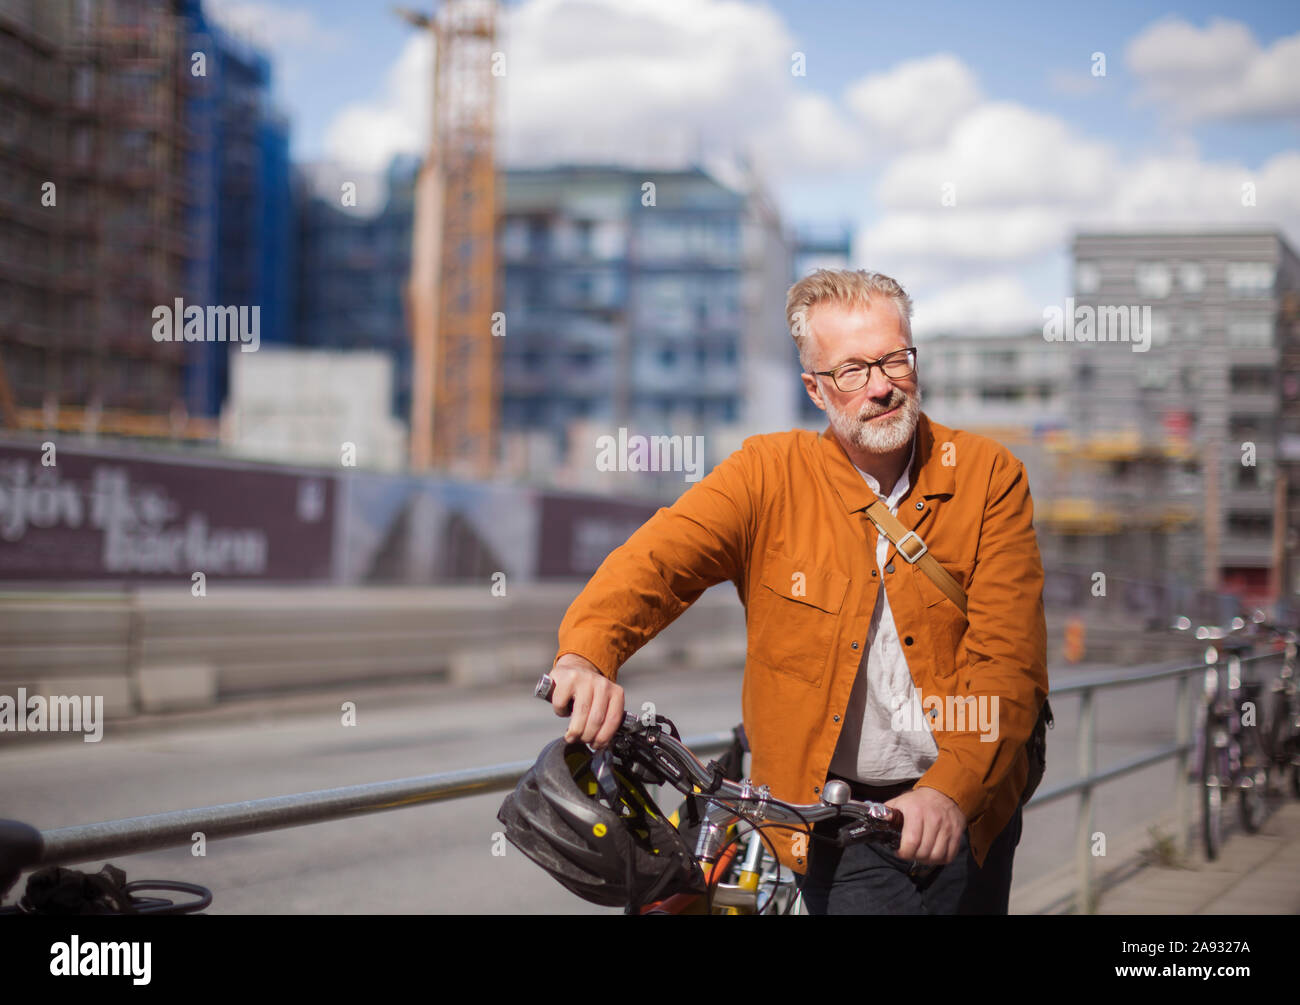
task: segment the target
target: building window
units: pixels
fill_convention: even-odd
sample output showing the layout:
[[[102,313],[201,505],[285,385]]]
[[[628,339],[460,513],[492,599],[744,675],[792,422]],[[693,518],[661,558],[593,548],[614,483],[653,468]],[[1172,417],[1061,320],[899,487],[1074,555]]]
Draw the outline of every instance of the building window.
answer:
[[[1183,292],[1192,297],[1199,296],[1204,286],[1205,270],[1200,263],[1186,262],[1181,264],[1178,269],[1179,282]]]
[[[984,373],[1003,374],[1015,372],[1018,359],[1016,351],[988,351],[981,356],[981,368]]]
[[[1150,335],[1152,345],[1160,346],[1168,344],[1170,337],[1170,325],[1168,312],[1161,310],[1152,310],[1151,314]]]
[[[1078,261],[1075,267],[1075,288],[1077,292],[1086,294],[1096,292],[1100,285],[1100,271],[1098,266],[1095,262],[1087,261]]]
[[[1239,296],[1261,295],[1271,291],[1274,283],[1275,269],[1271,263],[1228,263],[1226,270],[1226,280],[1229,294]]]
[[[1243,513],[1230,513],[1227,519],[1228,529],[1230,533],[1246,536],[1267,536],[1271,531],[1271,516],[1267,514]]]
[[[90,130],[83,126],[76,129],[73,135],[72,151],[74,163],[80,166],[86,165],[90,162],[92,138]]]
[[[1140,365],[1138,385],[1142,388],[1162,388],[1167,385],[1169,376],[1169,368],[1163,363],[1149,361]]]
[[[1272,322],[1266,318],[1245,318],[1229,321],[1227,331],[1229,347],[1246,348],[1269,347],[1272,343]]]
[[[1139,295],[1143,297],[1162,299],[1168,296],[1172,285],[1172,279],[1169,267],[1163,263],[1139,263],[1136,268],[1136,283]]]
[[[1275,372],[1272,368],[1250,367],[1235,367],[1230,370],[1230,390],[1241,392],[1256,393],[1272,393],[1275,389]]]

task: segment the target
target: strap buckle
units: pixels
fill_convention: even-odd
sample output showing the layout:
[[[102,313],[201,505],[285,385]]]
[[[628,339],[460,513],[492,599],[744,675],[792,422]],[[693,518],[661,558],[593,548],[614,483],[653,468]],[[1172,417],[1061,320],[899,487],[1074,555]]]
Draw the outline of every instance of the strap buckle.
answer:
[[[913,531],[909,531],[895,543],[898,553],[904,557],[910,564],[914,564],[923,555],[928,551],[928,547],[920,537]],[[913,539],[920,548],[910,555],[903,547],[909,538]]]

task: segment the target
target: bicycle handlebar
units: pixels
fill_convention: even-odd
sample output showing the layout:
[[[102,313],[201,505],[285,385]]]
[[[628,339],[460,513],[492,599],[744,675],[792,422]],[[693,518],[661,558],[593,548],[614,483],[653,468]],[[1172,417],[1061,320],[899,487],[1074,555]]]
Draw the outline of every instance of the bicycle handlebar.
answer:
[[[754,787],[748,778],[738,784],[724,778],[716,761],[705,767],[685,744],[663,729],[663,723],[672,724],[662,716],[655,716],[652,724],[626,712],[616,735],[633,746],[641,761],[648,761],[685,795],[703,795],[717,803],[733,802],[758,805],[751,811],[745,813],[733,806],[725,807],[729,813],[754,825],[762,821],[778,824],[802,825],[848,818],[853,822],[842,828],[833,841],[842,846],[864,840],[875,840],[896,849],[900,842],[904,819],[901,811],[877,802],[853,800],[848,784],[838,780],[829,781],[823,788],[821,803],[792,804],[771,796],[767,786]],[[548,702],[552,700],[555,684],[549,674],[543,674],[535,689],[535,696]],[[565,714],[572,714],[571,701]]]

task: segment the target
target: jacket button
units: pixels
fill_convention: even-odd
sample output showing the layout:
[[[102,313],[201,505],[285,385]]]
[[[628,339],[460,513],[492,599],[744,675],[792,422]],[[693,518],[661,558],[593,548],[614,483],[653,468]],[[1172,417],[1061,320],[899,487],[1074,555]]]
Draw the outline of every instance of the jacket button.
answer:
[[[851,647],[853,650],[857,650],[859,647],[859,642],[856,641],[852,642]]]
[[[840,715],[836,713],[833,717],[833,721],[837,722],[840,721]]]
[[[804,859],[800,857],[796,859],[796,863],[801,865],[804,863]]]
[[[892,562],[886,566],[886,572],[890,573],[894,573],[894,566]]]
[[[913,645],[913,638],[910,636],[906,636],[904,640],[906,645]]]
[[[917,510],[923,510],[924,506],[923,502],[918,501],[915,505]]]
[[[819,794],[820,792],[820,786],[814,786],[813,789],[814,794]]]
[[[874,569],[870,572],[873,577],[877,576],[877,570]]]

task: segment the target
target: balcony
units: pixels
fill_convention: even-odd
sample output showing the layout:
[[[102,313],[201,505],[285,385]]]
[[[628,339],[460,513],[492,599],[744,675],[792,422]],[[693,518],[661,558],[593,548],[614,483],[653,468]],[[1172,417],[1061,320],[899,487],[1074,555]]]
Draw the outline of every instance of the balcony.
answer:
[[[1244,564],[1266,566],[1272,562],[1272,535],[1246,535],[1234,533],[1226,533],[1220,539],[1218,560],[1220,565],[1239,565]]]

